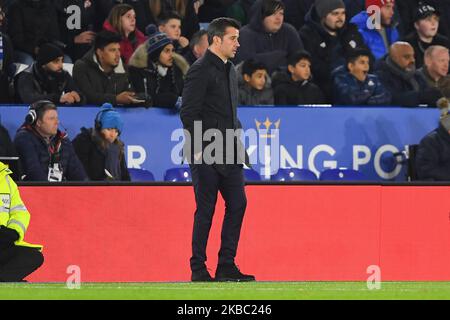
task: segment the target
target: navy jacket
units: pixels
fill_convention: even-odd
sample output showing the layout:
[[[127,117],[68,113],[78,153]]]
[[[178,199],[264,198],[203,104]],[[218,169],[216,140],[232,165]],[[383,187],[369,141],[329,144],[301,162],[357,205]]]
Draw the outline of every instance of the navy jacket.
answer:
[[[450,135],[444,127],[441,125],[436,129],[423,138],[419,144],[416,156],[416,168],[419,181],[420,180],[443,181],[450,181]]]
[[[236,64],[252,58],[265,64],[270,74],[279,67],[287,67],[287,57],[291,54],[303,48],[303,44],[295,28],[285,22],[277,33],[272,33],[266,32],[263,25],[263,21],[261,9],[261,0],[258,0],[252,7],[252,17],[248,25],[244,26],[240,31],[239,41],[240,45],[234,60]]]
[[[334,86],[334,103],[341,105],[389,105],[391,101],[391,94],[384,87],[377,76],[369,73],[364,82],[362,82],[355,78],[351,73],[347,71],[345,67],[341,66],[333,72]]]
[[[41,136],[33,129],[29,126],[24,126],[18,130],[14,139],[14,143],[22,165],[23,173],[26,176],[24,180],[33,181],[48,181],[48,170],[51,159],[51,153],[47,144]],[[61,140],[59,156],[59,162],[62,168],[63,174],[63,180],[74,181],[84,181],[88,179],[81,163],[76,154],[70,141],[64,133],[58,131],[57,135],[51,139],[51,144],[56,146],[57,140]]]

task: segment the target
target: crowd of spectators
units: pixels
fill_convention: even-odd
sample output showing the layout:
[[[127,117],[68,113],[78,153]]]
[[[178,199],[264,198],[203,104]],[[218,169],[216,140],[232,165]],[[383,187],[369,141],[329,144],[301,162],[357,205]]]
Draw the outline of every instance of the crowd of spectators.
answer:
[[[374,105],[423,106],[435,107],[440,98],[450,96],[449,55],[450,15],[450,0],[235,0],[0,0],[0,103],[7,104],[23,103],[29,104],[44,99],[56,105],[100,105],[104,103],[127,106],[163,107],[179,111],[186,72],[208,49],[208,34],[204,28],[212,19],[222,16],[233,17],[242,24],[239,40],[240,46],[233,61],[238,74],[240,105]],[[85,129],[78,138],[86,141],[96,139],[93,129]],[[17,136],[30,135],[32,126],[25,124]],[[28,144],[33,140],[26,138]]]

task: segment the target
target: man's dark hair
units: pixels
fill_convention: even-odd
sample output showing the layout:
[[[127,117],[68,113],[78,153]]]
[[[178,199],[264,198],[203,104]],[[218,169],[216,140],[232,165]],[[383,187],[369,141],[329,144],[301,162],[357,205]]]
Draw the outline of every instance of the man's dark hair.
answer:
[[[302,60],[307,60],[311,63],[312,62],[312,58],[310,54],[307,51],[303,50],[299,50],[290,55],[287,60],[288,65],[294,66],[299,62]]]
[[[164,12],[159,15],[157,21],[158,26],[166,24],[169,20],[174,19],[176,19],[182,21],[182,18],[177,12],[173,11],[166,11],[168,12]]]
[[[367,49],[363,48],[355,48],[347,53],[346,58],[346,63],[355,63],[356,59],[357,61],[360,56],[368,57],[370,61],[371,56],[371,52]]]
[[[262,17],[265,18],[265,17],[273,15],[276,11],[285,9],[285,6],[283,2],[279,0],[263,0],[261,4],[261,9]]]
[[[236,20],[232,18],[222,17],[213,20],[208,26],[207,33],[208,31],[208,41],[210,45],[213,43],[213,37],[218,35],[222,40],[225,33],[226,29],[226,28],[231,27],[235,28],[239,30],[241,27],[240,23]]]
[[[200,43],[201,39],[204,35],[208,35],[208,34],[207,30],[202,29],[194,33],[194,34],[190,40],[190,41],[189,45],[191,50],[193,50],[194,46]]]
[[[120,43],[122,39],[120,35],[114,32],[103,30],[96,35],[94,43],[94,50],[101,49],[103,49],[108,45],[112,43]]]
[[[264,63],[257,61],[253,59],[247,59],[249,60],[245,60],[242,66],[242,75],[247,75],[250,77],[258,70],[266,70],[267,72],[267,68]]]

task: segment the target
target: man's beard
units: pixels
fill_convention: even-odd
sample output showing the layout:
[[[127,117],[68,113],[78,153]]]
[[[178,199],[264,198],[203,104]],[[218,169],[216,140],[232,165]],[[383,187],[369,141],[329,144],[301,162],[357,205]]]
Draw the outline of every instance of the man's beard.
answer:
[[[49,79],[54,79],[59,82],[60,81],[64,80],[64,75],[63,70],[58,71],[54,71],[46,69],[44,71]]]
[[[332,28],[326,24],[324,24],[324,26],[327,30],[332,32],[336,32],[343,28],[344,24],[342,21],[342,25],[340,27]]]

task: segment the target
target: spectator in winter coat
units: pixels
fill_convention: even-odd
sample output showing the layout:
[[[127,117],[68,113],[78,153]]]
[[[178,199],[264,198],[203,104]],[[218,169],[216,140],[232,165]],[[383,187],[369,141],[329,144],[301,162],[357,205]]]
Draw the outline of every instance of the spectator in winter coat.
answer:
[[[176,52],[180,54],[186,54],[189,50],[189,39],[181,35],[181,24],[182,20],[180,16],[175,12],[166,12],[161,15],[158,19],[158,30],[163,33],[167,35],[169,39],[171,39],[174,46]]]
[[[146,100],[151,100],[156,107],[173,108],[178,108],[183,88],[184,76],[189,66],[183,57],[175,53],[173,44],[171,39],[164,33],[158,32],[155,27],[150,33],[147,41],[137,49],[130,60],[129,69],[131,81],[135,89],[139,92],[144,92],[146,96]]]
[[[146,38],[144,34],[136,28],[136,15],[132,6],[125,4],[118,4],[112,8],[108,18],[103,25],[104,30],[118,33],[121,36],[120,49],[121,56],[125,64],[127,64],[132,54],[138,46],[145,42]]]
[[[425,63],[423,67],[416,72],[425,80],[429,87],[434,87],[440,90],[445,97],[450,97],[450,75],[448,75],[450,57],[449,56],[449,50],[447,47],[439,46],[430,46],[425,52]]]
[[[60,41],[60,35],[56,11],[50,0],[17,0],[11,4],[8,14],[8,31],[15,49],[15,61],[28,65],[32,64],[39,50],[39,46],[45,42],[49,42]]]
[[[242,77],[238,78],[239,90],[239,105],[250,105],[254,106],[261,105],[273,105],[274,101],[273,96],[273,92],[267,71],[267,69],[264,64],[251,59],[245,61],[240,65],[237,66],[237,71],[241,71]]]
[[[129,173],[125,161],[124,144],[119,138],[123,128],[123,121],[120,116],[119,112],[114,109],[111,104],[104,104],[96,116],[95,120],[94,127],[89,129],[85,128],[81,128],[81,133],[76,136],[72,142],[76,153],[82,164],[90,180],[105,180],[130,181]]]
[[[192,65],[195,61],[203,56],[208,48],[209,45],[207,31],[202,29],[195,33],[190,41],[189,46],[189,50],[185,55],[184,53],[184,57],[189,64],[190,65]]]
[[[410,44],[406,42],[396,42],[391,47],[388,55],[385,59],[380,61],[376,73],[385,88],[392,94],[392,105],[411,106],[418,106],[424,104],[431,106],[435,106],[437,101],[442,95],[438,89],[429,87],[416,73],[414,55],[414,50]]]
[[[416,30],[404,39],[413,46],[415,53],[416,67],[419,68],[423,66],[425,50],[430,46],[437,45],[448,47],[449,43],[448,38],[438,34],[438,30],[440,19],[440,14],[435,8],[427,4],[421,4],[417,10],[414,26]]]
[[[3,28],[4,14],[0,5],[0,103],[13,102],[9,94],[9,84],[10,78],[14,70],[13,59],[14,55],[13,48],[10,38],[5,34],[2,31]]]
[[[312,73],[314,80],[320,87],[323,91],[328,102],[331,103],[332,99],[333,85],[331,77],[332,71],[339,66],[345,65],[345,59],[348,51],[358,47],[365,47],[364,42],[355,25],[346,23],[345,6],[343,0],[316,0],[305,18],[305,24],[299,31],[306,50],[311,54],[312,60]]]
[[[376,75],[369,73],[370,64],[369,62],[371,54],[369,50],[356,48],[347,58],[347,64],[346,68],[342,66],[337,68],[333,73],[334,83],[334,104],[343,105],[389,105],[391,101],[391,95],[384,87]]]
[[[390,45],[399,40],[399,34],[397,28],[397,22],[395,22],[394,17],[395,0],[366,0],[366,11],[363,11],[351,19],[351,22],[357,25],[359,31],[363,37],[365,43],[371,51],[376,60],[378,60],[385,56],[388,52]]]
[[[450,181],[450,113],[448,113],[448,106],[447,106],[446,110],[440,120],[439,127],[427,135],[422,139],[418,147],[416,157],[416,168],[419,181],[420,180],[443,181]],[[448,99],[446,104],[448,104]]]
[[[85,100],[84,96],[76,86],[72,77],[67,71],[63,70],[63,53],[61,49],[55,45],[51,44],[45,44],[40,47],[36,62],[22,72],[16,75],[14,82],[17,102],[30,104],[38,100],[49,100],[56,104],[65,104],[69,105],[76,104],[83,104]]]
[[[32,181],[86,181],[87,177],[82,165],[75,153],[72,145],[66,134],[58,130],[58,115],[56,105],[49,101],[41,100],[32,104],[23,124],[16,134],[14,141],[15,146],[19,156],[25,178],[25,180]]]
[[[95,39],[93,48],[81,59],[76,62],[73,69],[73,74],[74,80],[77,86],[86,97],[88,104],[94,104],[99,105],[105,102],[116,104],[130,105],[135,103],[134,93],[128,78],[128,74],[120,57],[120,43],[121,39],[118,34],[107,31],[102,31],[97,34]]]
[[[287,67],[287,57],[294,52],[303,48],[303,45],[295,29],[290,25],[284,22],[284,3],[278,0],[257,0],[252,8],[252,15],[250,23],[241,29],[239,39],[240,47],[234,60],[235,64],[251,58],[264,63],[267,66],[269,74],[278,68]]]
[[[312,59],[308,52],[302,51],[298,51],[289,57],[288,62],[288,74],[281,72],[273,73],[272,85],[274,89],[274,99],[276,105],[298,105],[321,104],[326,103],[325,97],[319,87],[311,82],[311,65]]]

